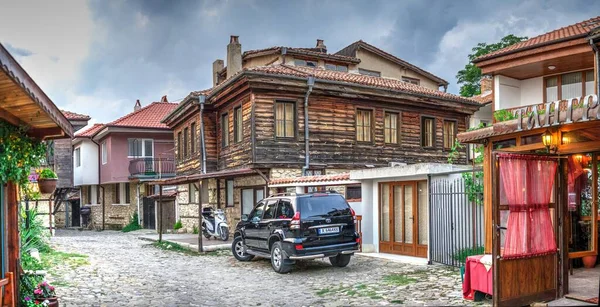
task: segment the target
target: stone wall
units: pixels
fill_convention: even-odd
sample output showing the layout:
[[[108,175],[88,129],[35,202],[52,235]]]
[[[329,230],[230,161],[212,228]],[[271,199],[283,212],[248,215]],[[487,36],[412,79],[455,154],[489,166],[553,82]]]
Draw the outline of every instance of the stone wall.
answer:
[[[117,230],[121,229],[128,224],[131,217],[137,210],[137,193],[136,184],[131,183],[130,186],[130,200],[129,204],[113,204],[114,202],[115,184],[109,184],[101,185],[99,198],[100,200],[100,204],[91,206],[91,228],[98,229],[103,229],[103,207],[104,209],[104,229],[112,229]],[[82,194],[83,199],[86,199],[85,190],[84,188]]]

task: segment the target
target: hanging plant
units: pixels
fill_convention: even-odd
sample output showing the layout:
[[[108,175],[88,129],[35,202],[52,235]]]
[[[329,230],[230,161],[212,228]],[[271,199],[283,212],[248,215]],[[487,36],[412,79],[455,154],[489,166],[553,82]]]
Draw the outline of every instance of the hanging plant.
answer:
[[[28,176],[30,175],[31,169],[39,166],[46,153],[46,146],[40,141],[27,135],[27,127],[18,127],[8,123],[0,119],[0,182],[7,182],[11,181],[23,186],[28,184]]]

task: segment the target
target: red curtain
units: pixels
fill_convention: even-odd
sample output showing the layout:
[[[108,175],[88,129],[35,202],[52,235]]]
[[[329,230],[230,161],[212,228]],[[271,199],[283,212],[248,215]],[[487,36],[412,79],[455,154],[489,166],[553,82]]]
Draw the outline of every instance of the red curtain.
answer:
[[[502,185],[501,194],[501,203],[509,206],[509,213],[503,254],[503,258],[508,259],[531,257],[549,254],[556,252],[556,247],[549,207],[557,166],[556,160],[549,157],[513,154],[498,154],[499,160],[500,180]]]

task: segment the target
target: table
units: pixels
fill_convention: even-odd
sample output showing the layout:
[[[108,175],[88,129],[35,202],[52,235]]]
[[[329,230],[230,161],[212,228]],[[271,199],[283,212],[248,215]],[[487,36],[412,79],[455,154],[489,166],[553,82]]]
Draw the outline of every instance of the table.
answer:
[[[469,300],[474,300],[475,295],[475,291],[477,291],[491,295],[493,294],[493,271],[491,267],[488,271],[485,266],[480,260],[486,255],[476,255],[467,257],[465,265],[465,271],[463,283],[463,298]]]

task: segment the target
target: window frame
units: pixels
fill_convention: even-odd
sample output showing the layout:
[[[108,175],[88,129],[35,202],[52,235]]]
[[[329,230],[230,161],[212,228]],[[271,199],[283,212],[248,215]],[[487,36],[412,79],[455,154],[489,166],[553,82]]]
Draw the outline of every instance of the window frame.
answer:
[[[108,162],[108,153],[106,141],[105,141],[101,143],[101,161],[102,165],[106,165]]]
[[[178,160],[182,161],[182,131],[178,131],[177,136],[177,154]]]
[[[229,132],[229,112],[224,112],[221,116],[220,118],[221,122],[220,124],[221,128],[221,146],[222,148],[226,148],[230,145],[229,140],[230,137]]]
[[[128,150],[127,157],[132,159],[137,158],[154,158],[154,139],[148,138],[129,138],[127,139],[128,143]],[[140,156],[134,156],[130,155],[129,148],[130,150],[130,144],[129,142],[133,140],[139,140],[141,143],[141,149],[142,151]],[[152,155],[148,156],[145,151],[146,151],[146,141],[150,141],[152,144]]]
[[[360,75],[363,75],[375,77],[381,77],[381,73],[380,71],[376,71],[367,69],[359,68],[358,71]]]
[[[450,151],[454,145],[456,141],[457,136],[458,132],[458,120],[454,119],[443,119],[442,126],[442,138],[443,136],[442,148],[446,151]],[[446,133],[445,124],[446,122],[450,122],[454,123],[454,137],[453,141],[448,148],[445,145]]]
[[[293,140],[297,139],[298,135],[298,105],[297,101],[291,100],[284,100],[276,99],[273,104],[274,132],[274,138],[277,140]],[[293,110],[294,110],[293,115],[294,116],[292,120],[293,131],[291,132],[291,136],[285,136],[285,123],[287,119],[284,118],[284,136],[278,136],[277,129],[277,105],[281,103],[282,104],[292,104]],[[284,107],[284,117],[285,115],[285,105]]]
[[[436,147],[437,140],[436,135],[437,131],[437,121],[436,117],[432,116],[425,115],[421,115],[420,122],[420,137],[421,141],[420,143],[422,148],[425,149],[435,149]],[[425,121],[429,119],[433,121],[432,130],[432,145],[430,146],[425,146],[424,138],[425,134],[424,125]]]
[[[115,183],[114,185],[113,200],[113,204],[120,204],[121,198],[121,194],[120,196],[121,190],[121,183]]]
[[[125,183],[124,184],[123,190],[124,194],[124,199],[125,203],[123,204],[130,204],[131,202],[131,195],[130,190],[131,186],[129,182],[127,182]]]
[[[330,62],[325,62],[324,65],[325,70],[343,72],[348,72],[349,68],[348,69],[348,65],[342,64],[338,64]],[[334,67],[336,69],[329,69],[327,65]],[[344,69],[340,71],[340,67],[344,67]]]
[[[375,140],[375,132],[374,134],[375,126],[375,109],[373,108],[363,107],[357,106],[355,109],[355,138],[356,143],[361,144],[374,144]],[[365,111],[370,113],[370,139],[369,141],[359,140],[358,139],[358,115],[360,111]],[[364,125],[360,127],[368,127]]]
[[[420,85],[420,79],[416,78],[409,77],[405,76],[402,76],[401,79],[402,82],[404,82],[416,85]]]
[[[81,167],[81,146],[77,147],[74,150],[75,167]]]
[[[401,140],[402,132],[401,134],[402,120],[402,113],[401,111],[391,110],[384,109],[383,112],[384,112],[383,117],[383,140],[385,145],[388,146],[397,146],[401,145]],[[396,143],[386,142],[385,138],[386,132],[385,121],[387,114],[393,114],[397,116],[396,133],[397,142]]]
[[[347,200],[351,200],[360,201],[362,200],[362,188],[361,184],[356,184],[358,185],[350,185],[346,186],[345,197]],[[349,198],[348,195],[348,188],[358,188],[361,192],[361,197],[359,198]]]
[[[195,184],[193,183],[189,183],[188,186],[188,204],[197,204],[201,202],[199,200],[200,196],[200,192],[199,194],[197,199],[194,193],[199,192],[196,188]]]
[[[243,111],[241,103],[239,106],[233,108],[233,113],[234,139],[234,143],[238,143],[242,142],[243,138]],[[239,116],[238,114],[239,111]]]
[[[228,208],[235,207],[235,201],[234,203],[235,195],[235,188],[234,179],[232,178],[227,178],[229,179],[225,179],[225,207]],[[231,183],[231,197],[229,194],[229,183]],[[231,205],[230,206],[229,201],[231,201]]]
[[[295,58],[294,61],[294,65],[297,66],[304,67],[317,68],[318,66],[318,62],[313,60],[307,60],[299,58]],[[314,63],[314,66],[312,66],[308,65],[309,61],[310,63]]]
[[[562,98],[562,76],[567,74],[574,73],[581,73],[582,83],[582,96],[593,94],[597,94],[595,91],[598,91],[594,85],[594,92],[595,93],[586,93],[586,85],[585,87],[586,79],[586,74],[590,71],[594,71],[593,67],[592,69],[588,69],[559,73],[560,74],[547,75],[543,77],[542,87],[543,95],[543,102],[546,103],[547,101],[547,80],[553,78],[557,77],[557,100],[562,101],[566,99],[575,98],[577,97],[572,97]],[[592,75],[596,76],[594,73]]]
[[[196,144],[195,139],[197,136],[196,131],[197,127],[196,126],[196,122],[192,122],[190,125],[190,155],[192,155],[196,153]]]
[[[184,127],[183,132],[183,158],[185,159],[189,157],[188,143],[189,141],[189,127]]]

